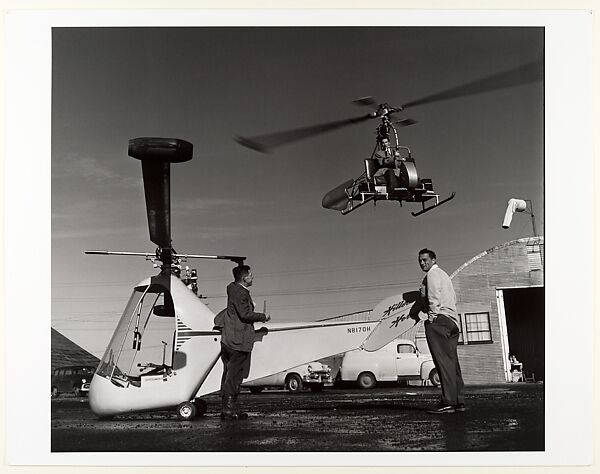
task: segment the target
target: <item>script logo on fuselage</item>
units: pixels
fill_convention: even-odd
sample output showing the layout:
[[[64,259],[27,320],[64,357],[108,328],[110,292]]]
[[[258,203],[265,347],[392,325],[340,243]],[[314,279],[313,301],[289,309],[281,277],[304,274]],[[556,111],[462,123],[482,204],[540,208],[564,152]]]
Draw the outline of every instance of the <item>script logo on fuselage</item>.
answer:
[[[387,310],[384,311],[383,316],[386,317],[390,315],[391,313],[408,305],[407,301],[402,300],[399,302],[389,306]]]
[[[393,317],[395,313],[399,310],[405,309],[407,311],[402,311],[391,321],[390,328],[394,327],[398,327],[401,322],[406,320],[410,318],[410,312],[408,307],[409,303],[405,299],[391,305],[384,311],[383,316],[385,319],[391,315]]]

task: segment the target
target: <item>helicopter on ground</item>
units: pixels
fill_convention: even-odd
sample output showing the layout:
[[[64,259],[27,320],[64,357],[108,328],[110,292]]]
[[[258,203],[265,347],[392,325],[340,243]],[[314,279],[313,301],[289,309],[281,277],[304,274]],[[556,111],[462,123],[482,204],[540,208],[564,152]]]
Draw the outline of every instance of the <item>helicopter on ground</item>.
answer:
[[[413,203],[421,203],[422,210],[410,213],[416,217],[455,198],[455,193],[442,200],[434,190],[432,180],[428,178],[420,178],[410,148],[399,143],[397,127],[405,127],[418,123],[411,118],[399,119],[394,115],[412,107],[474,94],[511,87],[540,80],[543,73],[542,61],[537,60],[530,63],[406,103],[401,106],[392,106],[385,102],[378,104],[370,95],[353,101],[355,105],[372,107],[373,111],[368,114],[341,120],[290,130],[252,137],[235,136],[235,140],[241,145],[259,152],[267,153],[280,146],[300,140],[373,119],[379,119],[380,123],[376,130],[376,144],[369,158],[364,159],[364,172],[357,178],[348,180],[326,193],[322,200],[323,208],[339,211],[344,215],[371,201],[375,203],[382,200]]]
[[[175,408],[178,419],[187,420],[205,413],[208,406],[201,396],[219,390],[222,372],[220,357],[220,333],[214,326],[214,314],[197,294],[195,271],[182,270],[182,263],[191,258],[216,259],[242,264],[247,257],[228,255],[189,255],[176,253],[172,246],[170,220],[170,164],[192,160],[193,144],[179,139],[143,137],[130,140],[128,154],[142,161],[143,176],[150,240],[158,246],[155,253],[91,250],[87,254],[143,256],[159,269],[159,273],[142,281],[135,286],[92,380],[89,395],[90,409],[101,418],[109,418],[126,413]],[[302,364],[358,348],[377,324],[377,319],[369,322],[329,321],[313,322],[257,323],[251,369],[246,381],[262,378]],[[401,322],[409,329],[415,323],[405,318]],[[400,305],[405,313],[409,306]]]

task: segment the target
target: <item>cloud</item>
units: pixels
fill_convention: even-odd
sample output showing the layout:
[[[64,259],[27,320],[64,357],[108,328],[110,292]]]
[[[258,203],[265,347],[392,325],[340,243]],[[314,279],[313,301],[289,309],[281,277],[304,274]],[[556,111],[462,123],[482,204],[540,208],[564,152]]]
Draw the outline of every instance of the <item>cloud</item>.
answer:
[[[51,239],[84,239],[95,238],[105,236],[115,237],[116,234],[121,237],[126,236],[136,237],[144,230],[143,227],[137,226],[123,227],[125,226],[120,226],[116,227],[93,227],[83,228],[81,227],[72,229],[62,228],[58,230],[53,229],[51,233]]]
[[[62,156],[53,156],[52,163],[52,180],[69,179],[83,179],[105,185],[128,187],[132,186],[139,185],[139,176],[133,177],[124,176],[106,163],[112,163],[112,160],[102,160],[92,156],[83,156],[69,153]]]
[[[242,209],[248,209],[257,207],[259,203],[242,200],[215,198],[195,197],[197,198],[179,199],[177,203],[172,203],[172,210],[177,213],[186,214],[197,212],[205,212],[228,211],[233,209],[237,210]]]

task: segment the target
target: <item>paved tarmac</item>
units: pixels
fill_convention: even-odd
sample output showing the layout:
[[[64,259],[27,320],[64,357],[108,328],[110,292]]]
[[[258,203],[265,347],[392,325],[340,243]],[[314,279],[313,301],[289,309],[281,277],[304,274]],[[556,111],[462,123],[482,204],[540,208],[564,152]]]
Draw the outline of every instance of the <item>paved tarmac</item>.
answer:
[[[251,415],[247,421],[222,421],[219,416],[220,405],[218,395],[207,395],[208,410],[206,414],[191,421],[178,421],[174,410],[124,415],[105,422],[97,419],[89,408],[87,399],[64,396],[51,401],[51,452],[284,452],[303,451],[326,452],[374,451],[439,452],[474,451],[544,451],[544,383],[514,383],[510,384],[466,387],[467,412],[432,416],[425,411],[439,401],[440,389],[433,387],[401,387],[394,385],[365,390],[354,388],[333,388],[318,392],[308,391],[296,394],[271,390],[256,394],[244,392],[240,395],[240,405]]]

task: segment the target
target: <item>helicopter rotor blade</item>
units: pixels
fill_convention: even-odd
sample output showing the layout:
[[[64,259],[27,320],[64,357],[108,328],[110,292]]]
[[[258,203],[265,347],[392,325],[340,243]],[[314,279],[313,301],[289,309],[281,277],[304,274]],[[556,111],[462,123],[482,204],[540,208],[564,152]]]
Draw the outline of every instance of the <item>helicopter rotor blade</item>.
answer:
[[[368,106],[377,109],[378,105],[374,98],[371,96],[366,96],[352,101],[352,103],[358,106]]]
[[[170,200],[170,163],[162,161],[154,162],[143,161],[142,168],[149,230],[150,240],[155,244],[162,248],[167,248],[171,246]]]
[[[404,119],[393,122],[396,125],[400,125],[398,126],[404,127],[412,125],[417,123],[419,122],[413,119],[407,118],[405,119]]]
[[[469,83],[430,95],[421,98],[404,104],[402,109],[460,97],[470,95],[512,87],[538,81],[543,78],[543,62],[539,60],[531,62]]]
[[[346,126],[358,123],[374,118],[373,113],[361,116],[340,120],[324,123],[316,125],[269,134],[252,137],[246,137],[236,136],[235,139],[241,145],[259,152],[268,153],[277,147],[293,142],[317,135],[332,131]]]
[[[192,160],[193,147],[191,143],[178,139],[147,137],[142,137],[129,140],[128,152],[129,156],[141,160],[150,239],[156,245],[164,249],[171,249],[170,195],[170,164]]]

